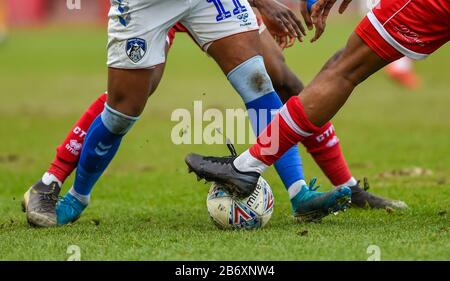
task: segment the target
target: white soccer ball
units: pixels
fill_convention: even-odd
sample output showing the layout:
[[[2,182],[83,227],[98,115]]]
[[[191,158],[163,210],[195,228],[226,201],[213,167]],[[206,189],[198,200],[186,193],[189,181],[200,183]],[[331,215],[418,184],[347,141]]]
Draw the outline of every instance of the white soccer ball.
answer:
[[[245,198],[237,198],[231,195],[218,183],[213,183],[209,191],[207,198],[207,206],[208,212],[212,220],[219,228],[228,229],[256,229],[264,227],[270,219],[273,211],[274,201],[274,197],[271,189],[268,183],[260,176],[257,186],[251,195]]]

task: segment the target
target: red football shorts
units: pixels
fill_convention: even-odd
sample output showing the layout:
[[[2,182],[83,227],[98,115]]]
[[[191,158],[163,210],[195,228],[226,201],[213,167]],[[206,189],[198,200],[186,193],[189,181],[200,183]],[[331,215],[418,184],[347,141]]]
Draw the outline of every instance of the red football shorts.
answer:
[[[370,11],[357,27],[355,31],[366,44],[382,58],[387,61],[393,61],[405,56],[416,60],[425,58],[436,50],[450,40],[450,0],[381,0],[379,4]]]

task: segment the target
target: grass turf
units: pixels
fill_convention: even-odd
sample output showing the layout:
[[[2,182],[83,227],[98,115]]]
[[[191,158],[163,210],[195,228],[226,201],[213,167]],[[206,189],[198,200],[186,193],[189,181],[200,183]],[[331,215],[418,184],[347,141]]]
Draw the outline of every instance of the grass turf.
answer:
[[[193,100],[203,100],[204,106],[223,109],[242,106],[240,100],[212,60],[201,53],[187,36],[179,34],[169,56],[165,76],[156,93],[150,99],[142,118],[126,138],[116,158],[95,188],[92,203],[78,222],[70,226],[50,229],[37,229],[28,227],[19,205],[23,192],[43,174],[53,156],[55,148],[65,135],[70,126],[97,95],[105,89],[106,73],[104,48],[106,39],[103,28],[48,28],[36,30],[14,30],[5,45],[0,46],[0,260],[65,260],[70,256],[66,252],[68,245],[79,245],[82,260],[332,260],[366,260],[368,245],[380,246],[382,260],[450,260],[449,210],[450,200],[450,118],[448,114],[450,99],[448,85],[449,46],[444,47],[426,61],[415,63],[417,70],[423,77],[424,86],[416,91],[405,90],[389,81],[381,71],[358,88],[346,106],[334,120],[343,148],[353,173],[357,177],[369,176],[374,193],[406,201],[411,208],[404,211],[387,212],[383,210],[366,211],[353,209],[348,212],[327,218],[320,224],[299,225],[291,218],[288,197],[277,175],[271,169],[265,176],[275,193],[275,210],[269,225],[263,230],[234,232],[218,230],[209,220],[205,205],[207,186],[197,183],[192,175],[188,175],[183,160],[185,153],[192,151],[215,154],[228,153],[222,145],[173,145],[170,140],[171,129],[175,123],[170,121],[170,114],[174,108],[192,108]],[[328,31],[318,43],[298,45],[286,51],[288,63],[307,83],[330,55],[343,45],[356,21],[344,20],[328,24]],[[417,166],[431,170],[432,175],[416,176],[380,176],[381,172]],[[301,148],[307,177],[317,176],[326,190],[329,184],[307,154]],[[71,177],[64,186],[65,191],[73,181]],[[238,146],[240,152],[246,147]]]

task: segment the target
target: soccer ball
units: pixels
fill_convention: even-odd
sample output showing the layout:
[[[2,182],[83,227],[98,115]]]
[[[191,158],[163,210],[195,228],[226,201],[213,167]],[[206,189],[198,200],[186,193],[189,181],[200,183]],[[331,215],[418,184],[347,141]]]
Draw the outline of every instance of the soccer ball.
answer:
[[[213,183],[209,191],[207,198],[207,207],[209,215],[214,223],[220,228],[225,229],[255,229],[262,228],[270,219],[273,211],[274,201],[274,197],[271,189],[268,183],[260,176],[257,186],[252,194],[245,198],[238,198],[231,195],[218,183]]]

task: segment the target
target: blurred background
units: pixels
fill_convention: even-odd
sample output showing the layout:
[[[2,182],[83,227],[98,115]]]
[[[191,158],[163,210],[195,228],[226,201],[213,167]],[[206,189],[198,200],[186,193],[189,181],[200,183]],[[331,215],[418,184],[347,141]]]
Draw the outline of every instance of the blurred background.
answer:
[[[0,222],[2,259],[64,259],[67,244],[78,243],[91,249],[88,258],[124,259],[182,259],[205,256],[192,254],[196,247],[189,247],[189,237],[178,238],[154,246],[137,253],[120,246],[137,241],[145,246],[156,237],[173,237],[176,228],[202,233],[208,219],[204,206],[207,187],[200,186],[187,174],[183,161],[185,154],[192,151],[205,154],[220,155],[229,153],[224,145],[174,145],[170,140],[171,130],[176,123],[170,120],[173,109],[184,108],[193,111],[193,100],[202,100],[204,110],[243,107],[241,100],[213,60],[204,54],[187,34],[178,34],[169,53],[165,74],[157,90],[151,97],[141,118],[127,136],[118,154],[94,190],[95,199],[81,222],[68,230],[42,231],[38,236],[28,228],[19,207],[20,198],[25,190],[42,176],[55,154],[55,150],[72,125],[94,99],[106,90],[106,23],[109,0],[81,0],[80,9],[68,9],[67,0],[0,0],[0,125]],[[424,61],[416,62],[408,68],[420,79],[412,88],[385,70],[374,75],[357,88],[345,106],[333,120],[348,162],[354,176],[361,180],[365,175],[371,179],[371,188],[377,194],[406,201],[413,211],[397,221],[376,215],[360,228],[351,228],[367,220],[368,213],[352,213],[356,218],[347,222],[348,227],[335,231],[332,223],[328,233],[320,226],[312,226],[313,237],[323,234],[323,241],[342,241],[333,245],[334,252],[317,252],[317,258],[365,259],[365,251],[350,251],[355,246],[373,241],[360,233],[378,233],[385,238],[383,258],[390,259],[448,259],[449,238],[442,239],[423,225],[439,225],[444,216],[433,215],[440,210],[447,210],[450,205],[450,99],[449,80],[450,50],[448,44]],[[338,15],[334,7],[322,39],[312,45],[306,40],[284,51],[287,63],[306,85],[329,58],[342,47],[360,20],[367,4],[366,0],[353,2],[345,15]],[[271,231],[280,230],[273,235],[268,230],[266,239],[278,243],[261,258],[297,259],[312,259],[294,234],[285,246],[297,245],[296,250],[288,249],[270,237],[281,237],[290,226],[293,234],[299,231],[291,222],[288,197],[277,175],[271,169],[265,175],[273,190],[277,201]],[[306,152],[300,147],[307,179],[316,176],[325,191],[331,186]],[[91,218],[101,218],[104,231],[115,234],[111,239],[104,239],[103,234],[89,228]],[[141,222],[151,216],[151,225],[169,225],[166,233]],[[283,1],[297,12],[299,1]],[[347,235],[361,236],[361,240],[341,239]],[[74,229],[86,236],[73,240]],[[70,187],[73,179],[67,179],[63,192]],[[240,144],[237,151],[242,151],[248,146]],[[390,224],[390,229],[375,227]],[[116,233],[115,226],[125,226]],[[248,255],[254,254],[259,248],[255,247]],[[209,258],[219,251],[212,249]],[[18,239],[21,235],[31,241]],[[192,212],[185,212],[187,206]]]
[[[105,22],[108,9],[109,9],[109,0],[81,1],[81,9],[70,10],[67,5],[67,2],[76,4],[76,1],[56,0],[1,0],[0,3],[4,23],[12,27],[39,26],[47,24],[59,24],[63,23],[70,24],[89,24]]]

